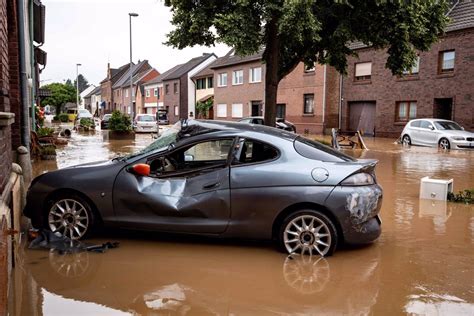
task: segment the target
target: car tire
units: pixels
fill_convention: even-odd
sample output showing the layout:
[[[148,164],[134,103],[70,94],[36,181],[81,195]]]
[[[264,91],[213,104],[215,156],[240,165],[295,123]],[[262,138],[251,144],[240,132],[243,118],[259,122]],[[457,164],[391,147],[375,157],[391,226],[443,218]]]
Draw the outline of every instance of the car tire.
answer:
[[[405,145],[411,146],[411,139],[409,135],[405,134],[404,136],[403,134],[402,140],[402,144]]]
[[[441,138],[439,141],[438,145],[440,149],[447,150],[451,149],[450,148],[450,144],[449,140],[445,138]]]
[[[47,205],[45,212],[44,223],[44,227],[49,230],[60,235],[65,236],[71,239],[76,240],[85,239],[92,234],[96,223],[96,218],[90,204],[82,197],[76,194],[70,193],[56,195]]]
[[[289,214],[283,221],[280,227],[279,236],[279,245],[281,250],[290,254],[294,253],[325,256],[331,256],[335,250],[338,242],[338,234],[334,223],[324,214],[315,210],[302,210]]]

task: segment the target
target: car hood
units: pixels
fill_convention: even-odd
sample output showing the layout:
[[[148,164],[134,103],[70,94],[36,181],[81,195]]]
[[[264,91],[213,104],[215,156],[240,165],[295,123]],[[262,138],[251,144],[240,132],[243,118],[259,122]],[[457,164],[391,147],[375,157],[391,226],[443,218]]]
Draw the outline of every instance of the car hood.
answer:
[[[98,161],[85,163],[77,165],[67,167],[59,169],[59,170],[66,169],[85,168],[96,167],[112,165],[116,162],[112,160],[101,160],[103,161]]]
[[[440,132],[446,135],[451,136],[457,136],[470,137],[474,137],[474,133],[468,131],[462,130],[441,130]]]

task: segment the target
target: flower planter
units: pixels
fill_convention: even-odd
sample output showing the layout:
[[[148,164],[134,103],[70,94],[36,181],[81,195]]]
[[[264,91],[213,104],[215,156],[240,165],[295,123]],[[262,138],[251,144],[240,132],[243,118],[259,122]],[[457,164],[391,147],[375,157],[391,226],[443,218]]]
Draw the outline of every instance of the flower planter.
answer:
[[[113,131],[109,130],[108,133],[109,139],[120,140],[124,140],[135,139],[135,133],[132,131]]]

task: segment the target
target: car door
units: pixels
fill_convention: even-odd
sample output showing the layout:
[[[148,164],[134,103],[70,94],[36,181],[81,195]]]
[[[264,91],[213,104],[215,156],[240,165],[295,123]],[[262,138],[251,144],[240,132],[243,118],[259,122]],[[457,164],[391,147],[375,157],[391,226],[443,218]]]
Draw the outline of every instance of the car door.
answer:
[[[218,234],[224,232],[227,226],[230,216],[229,165],[229,154],[234,138],[222,138],[197,142],[154,157],[149,157],[141,161],[150,164],[152,171],[149,177],[136,175],[126,168],[121,171],[115,180],[113,197],[116,220],[126,225],[135,225],[139,227],[168,231],[211,234]],[[168,162],[174,166],[170,170]]]
[[[419,135],[420,144],[427,146],[431,146],[436,145],[436,139],[437,135],[433,125],[430,121],[424,120],[422,120],[420,124]]]

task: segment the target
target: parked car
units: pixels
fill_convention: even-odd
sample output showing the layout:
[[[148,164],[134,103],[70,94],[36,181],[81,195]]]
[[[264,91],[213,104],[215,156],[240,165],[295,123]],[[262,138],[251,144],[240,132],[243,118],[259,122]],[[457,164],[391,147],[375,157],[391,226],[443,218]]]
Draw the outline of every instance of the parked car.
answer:
[[[150,114],[138,114],[135,118],[133,126],[135,132],[157,132],[157,123],[156,118],[154,115]]]
[[[93,119],[93,118],[92,114],[88,111],[90,110],[84,109],[79,109],[77,115],[77,120],[79,120],[83,118],[86,118]]]
[[[296,133],[296,128],[294,124],[282,118],[277,118],[275,127],[281,129]],[[243,118],[238,122],[256,124],[260,125],[264,125],[264,117],[255,116],[253,117],[249,117]]]
[[[76,120],[77,116],[77,109],[75,108],[70,108],[72,109],[68,109],[66,112],[68,116],[68,120],[71,122],[74,122]]]
[[[156,113],[156,117],[158,121],[159,125],[169,125],[169,121],[168,116],[166,112],[162,112],[160,111]]]
[[[102,119],[100,125],[101,125],[101,129],[103,129],[104,130],[109,128],[109,121],[112,116],[112,114],[105,114]]]
[[[403,144],[410,145],[416,145],[434,147],[438,146],[439,148],[446,149],[474,149],[474,133],[467,131],[461,126],[454,121],[438,119],[416,119],[408,122],[401,133],[401,139]]]
[[[375,180],[375,160],[357,160],[321,144],[289,132],[269,127],[230,122],[188,120],[177,123],[168,129],[153,143],[139,152],[107,161],[80,165],[42,174],[34,179],[28,192],[24,214],[31,219],[34,227],[47,229],[74,239],[85,238],[102,225],[180,233],[236,238],[277,240],[282,250],[292,253],[331,255],[340,243],[358,244],[374,242],[381,234],[381,222],[378,215],[382,201],[382,190]]]

